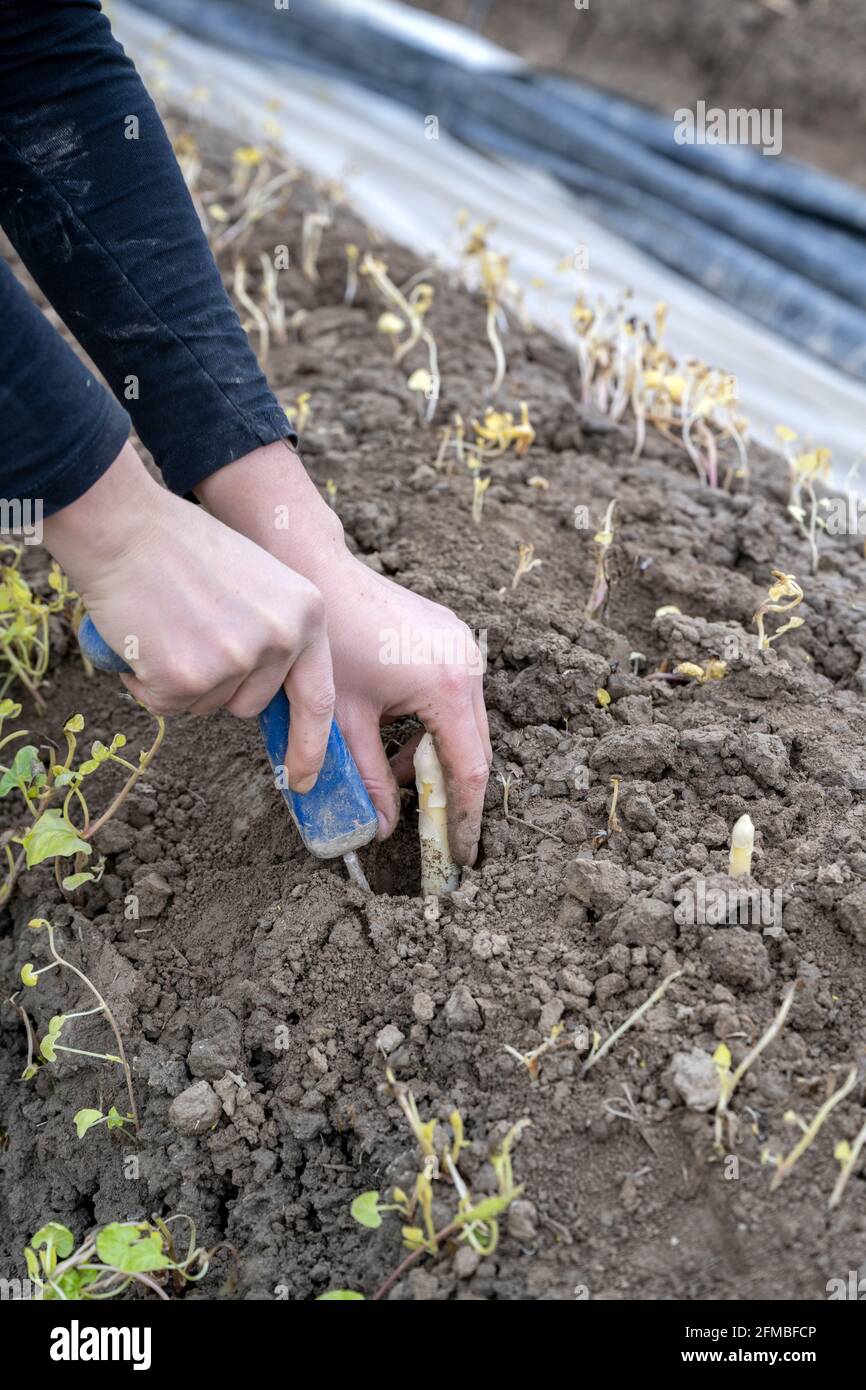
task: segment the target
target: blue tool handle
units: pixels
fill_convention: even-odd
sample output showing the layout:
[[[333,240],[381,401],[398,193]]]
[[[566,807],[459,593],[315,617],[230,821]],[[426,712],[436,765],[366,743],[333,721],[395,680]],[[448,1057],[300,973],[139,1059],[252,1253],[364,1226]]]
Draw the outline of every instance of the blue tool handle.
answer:
[[[259,725],[268,759],[274,772],[276,785],[281,792],[306,847],[316,857],[326,859],[340,856],[369,842],[378,831],[378,817],[353,758],[336,721],[332,722],[324,761],[315,785],[310,792],[303,794],[292,791],[287,784],[284,763],[290,724],[290,707],[285,693],[281,688],[259,716]],[[131,668],[104,640],[89,616],[85,616],[79,627],[78,642],[83,653],[96,669],[115,673],[130,672]]]

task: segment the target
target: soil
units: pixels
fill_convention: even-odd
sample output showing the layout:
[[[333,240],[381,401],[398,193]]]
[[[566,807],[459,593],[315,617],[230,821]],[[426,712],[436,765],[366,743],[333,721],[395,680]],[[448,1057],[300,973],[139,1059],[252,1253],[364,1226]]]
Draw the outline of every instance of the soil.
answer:
[[[537,0],[529,7],[520,0],[408,0],[447,19],[479,29],[483,36],[541,67],[569,74],[669,113],[703,99],[709,106],[782,108],[784,154],[805,161],[866,187],[866,163],[861,136],[866,110],[862,73],[866,62],[866,27],[861,0],[682,0],[593,0],[584,8],[554,0]]]
[[[365,281],[353,307],[342,304],[346,241],[368,244],[369,233],[343,208],[325,233],[316,286],[293,267],[279,281],[290,312],[307,311],[268,369],[283,402],[308,389],[314,414],[301,443],[316,482],[332,479],[349,542],[372,566],[451,606],[488,640],[486,691],[495,752],[479,862],[436,916],[420,898],[412,800],[392,841],[361,852],[375,892],[367,899],[342,872],[305,854],[271,780],[254,722],[176,718],[147,779],[101,836],[108,872],[71,907],[43,868],[25,875],[3,918],[0,967],[4,1000],[27,959],[44,965],[45,944],[25,927],[32,915],[51,916],[67,953],[107,992],[132,1057],[142,1132],[131,1142],[99,1128],[78,1141],[71,1118],[81,1106],[124,1104],[115,1069],[70,1055],[21,1084],[26,1039],[14,1010],[3,1004],[2,1270],[22,1273],[21,1248],[44,1221],[60,1220],[81,1236],[97,1222],[188,1212],[206,1243],[227,1240],[234,1248],[186,1298],[311,1298],[337,1287],[372,1293],[401,1259],[400,1219],[391,1213],[376,1232],[355,1225],[348,1207],[362,1190],[412,1186],[417,1147],[385,1082],[385,1062],[413,1090],[424,1118],[462,1112],[469,1144],[459,1166],[476,1197],[495,1188],[489,1154],[513,1121],[530,1119],[513,1152],[523,1196],[503,1221],[499,1249],[482,1261],[465,1247],[422,1262],[389,1293],[393,1299],[824,1299],[827,1281],[861,1265],[866,1237],[866,1177],[861,1167],[833,1212],[834,1145],[861,1129],[866,1098],[866,564],[858,536],[823,536],[818,573],[786,512],[785,462],[752,446],[752,479],[731,495],[702,486],[683,450],[651,432],[642,460],[632,460],[633,430],[580,405],[575,359],[566,347],[514,323],[506,339],[509,368],[500,406],[526,400],[539,437],[526,455],[496,461],[480,528],[471,524],[471,478],[435,470],[436,434],[418,427],[415,404],[376,324],[382,307]],[[481,302],[444,274],[427,269],[444,380],[439,419],[477,416],[488,401],[492,369]],[[756,825],[755,885],[783,893],[782,925],[677,925],[674,894],[701,881],[724,885],[731,826],[747,811]],[[150,720],[107,676],[86,677],[72,646],[53,667],[45,717],[26,719],[47,740],[79,709],[93,738],[125,730],[132,750],[149,738]],[[787,1026],[748,1073],[731,1104],[738,1123],[721,1161],[713,1148],[713,1114],[698,1109],[720,1041],[739,1062],[800,980]],[[776,568],[797,575],[806,590],[803,626],[759,652],[751,619]],[[798,1137],[785,1112],[810,1117],[854,1065],[858,1082],[777,1192],[761,1152],[786,1153]],[[601,623],[583,617],[594,570],[593,530],[617,497],[609,605]],[[260,223],[246,252],[300,243],[301,216],[317,196],[299,179],[285,213]],[[644,670],[723,655],[730,670],[721,681],[678,684],[631,673],[632,652],[645,654]],[[82,996],[54,971],[24,1001],[38,1025]],[[589,1036],[607,1038],[676,970],[665,996],[584,1075]],[[530,1051],[561,1022],[565,1029],[535,1079],[505,1048]],[[408,251],[379,246],[398,283],[422,269]],[[511,588],[520,542],[532,542],[542,564]],[[79,1047],[108,1046],[101,1019],[75,1024]],[[618,830],[609,831],[611,778],[619,776]],[[589,508],[590,529],[575,529],[578,506]],[[511,778],[509,820],[500,775]]]

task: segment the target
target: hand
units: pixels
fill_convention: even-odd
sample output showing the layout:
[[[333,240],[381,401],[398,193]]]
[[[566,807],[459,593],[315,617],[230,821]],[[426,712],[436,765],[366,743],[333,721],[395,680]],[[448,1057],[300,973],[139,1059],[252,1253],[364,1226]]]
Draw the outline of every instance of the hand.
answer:
[[[150,478],[131,446],[127,445],[109,469],[84,495],[44,522],[45,544],[69,576],[101,634],[112,648],[124,655],[135,674],[121,676],[128,689],[154,714],[207,713],[222,707],[243,718],[258,714],[282,685],[291,701],[292,717],[286,762],[289,784],[302,793],[313,785],[323,760],[334,709],[333,679],[322,598],[310,582],[196,506],[169,493]]]
[[[476,858],[484,796],[491,756],[479,651],[467,626],[448,610],[376,574],[347,551],[340,521],[319,495],[294,452],[279,443],[258,450],[205,479],[196,492],[212,512],[314,582],[324,599],[337,696],[336,715],[379,815],[381,839],[392,833],[399,814],[398,782],[413,780],[411,757],[417,738],[408,743],[389,766],[380,735],[380,725],[403,715],[415,714],[433,735],[447,784],[450,847],[457,862],[471,865]]]

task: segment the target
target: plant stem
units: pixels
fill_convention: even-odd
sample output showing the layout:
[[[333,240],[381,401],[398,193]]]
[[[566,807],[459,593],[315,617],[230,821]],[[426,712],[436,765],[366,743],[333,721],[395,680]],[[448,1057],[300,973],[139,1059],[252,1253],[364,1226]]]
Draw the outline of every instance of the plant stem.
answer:
[[[114,1034],[125,1076],[132,1119],[135,1129],[139,1130],[138,1114],[132,1082],[131,1071],[126,1056],[122,1038],[114,1016],[108,1004],[92,981],[80,970],[57,952],[54,941],[54,928],[50,922],[47,926],[50,950],[56,962],[68,969],[86,985],[97,999]]]

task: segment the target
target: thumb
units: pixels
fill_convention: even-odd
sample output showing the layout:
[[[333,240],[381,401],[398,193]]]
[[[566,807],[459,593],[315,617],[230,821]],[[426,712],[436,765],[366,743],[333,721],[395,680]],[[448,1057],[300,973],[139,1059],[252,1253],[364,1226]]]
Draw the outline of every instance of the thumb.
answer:
[[[380,828],[376,839],[386,839],[393,831],[399,818],[400,804],[399,790],[383,746],[377,715],[371,710],[348,713],[340,710],[338,714],[340,726],[379,818]]]

